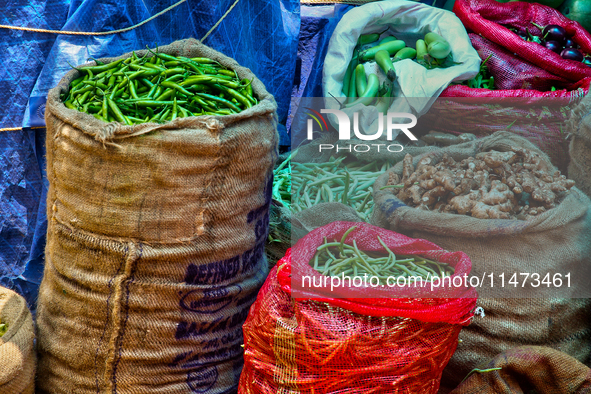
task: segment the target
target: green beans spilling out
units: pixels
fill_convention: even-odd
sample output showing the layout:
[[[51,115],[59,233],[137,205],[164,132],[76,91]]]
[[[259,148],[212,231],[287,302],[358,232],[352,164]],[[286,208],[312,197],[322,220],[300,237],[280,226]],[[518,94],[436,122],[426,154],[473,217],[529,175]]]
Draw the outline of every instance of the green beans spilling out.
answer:
[[[274,169],[273,173],[274,177],[273,182],[272,198],[289,208],[291,203],[291,175],[292,171],[291,166],[291,159],[295,154],[295,150],[282,162]]]
[[[378,236],[378,240],[384,248],[383,252],[363,251],[358,248],[355,239],[350,246],[344,242],[350,232],[354,230],[355,226],[347,230],[341,239],[330,242],[325,236],[323,245],[319,246],[313,258],[309,264],[320,273],[327,276],[362,276],[366,275],[377,277],[380,285],[386,285],[389,277],[399,278],[403,277],[411,283],[420,280],[429,281],[435,278],[441,278],[453,275],[454,269],[447,264],[434,261],[420,256],[410,255],[395,255]]]
[[[215,60],[201,57],[189,58],[160,53],[149,50],[145,56],[139,58],[134,52],[131,57],[113,62],[90,67],[77,68],[83,76],[71,81],[69,92],[61,97],[66,107],[93,115],[97,119],[107,122],[115,121],[128,125],[152,122],[163,123],[185,117],[205,115],[229,115],[237,113],[256,105],[258,101],[254,96],[250,80],[239,78],[235,72],[224,67]]]
[[[291,207],[293,212],[298,212],[324,202],[339,202],[347,205],[355,209],[364,221],[369,222],[372,215],[374,204],[372,196],[372,188],[375,181],[383,172],[390,168],[390,163],[379,164],[375,162],[365,163],[358,161],[343,163],[345,157],[336,158],[332,157],[326,163],[309,163],[291,162],[291,186],[292,194]]]

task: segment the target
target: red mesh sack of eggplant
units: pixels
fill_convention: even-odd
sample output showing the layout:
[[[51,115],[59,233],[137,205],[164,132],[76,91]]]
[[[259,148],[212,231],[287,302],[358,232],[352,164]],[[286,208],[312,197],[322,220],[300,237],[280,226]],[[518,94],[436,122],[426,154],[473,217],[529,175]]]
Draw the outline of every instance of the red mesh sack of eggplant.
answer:
[[[543,68],[528,61],[515,54],[504,47],[477,34],[470,33],[469,37],[473,46],[477,51],[480,57],[485,63],[489,73],[494,79],[494,89],[473,88],[463,85],[449,85],[439,97],[461,97],[484,98],[504,97],[525,98],[562,98],[573,99],[580,98],[587,94],[591,81],[591,77],[586,77],[575,82],[566,78],[553,74]]]
[[[366,252],[385,251],[385,246],[397,255],[417,255],[447,264],[454,269],[453,277],[469,274],[471,267],[470,259],[462,252],[448,252],[428,241],[409,237],[365,223],[333,222],[311,232],[299,241],[272,270],[251,309],[243,329],[245,344],[245,362],[239,385],[238,394],[291,392],[306,393],[384,393],[389,392],[435,394],[439,388],[442,371],[458,345],[458,335],[463,326],[468,325],[474,315],[477,294],[473,288],[441,287],[434,290],[404,288],[344,286],[338,289],[311,287],[306,289],[298,285],[300,279],[309,276],[321,281],[325,276],[313,267],[317,249],[327,241],[337,240]]]
[[[503,47],[520,58],[547,71],[552,74],[570,81],[576,82],[586,77],[591,77],[591,67],[584,63],[585,55],[591,55],[591,34],[584,29],[580,24],[567,18],[553,8],[535,3],[518,2],[500,3],[494,0],[457,0],[454,5],[453,11],[469,31],[477,34]],[[571,39],[582,56],[569,56],[555,52],[551,49],[559,50],[555,46],[543,45],[536,41],[559,41],[567,39]],[[524,39],[528,34],[539,38],[531,42]],[[550,24],[559,28],[549,28]],[[564,40],[561,45],[565,44]]]

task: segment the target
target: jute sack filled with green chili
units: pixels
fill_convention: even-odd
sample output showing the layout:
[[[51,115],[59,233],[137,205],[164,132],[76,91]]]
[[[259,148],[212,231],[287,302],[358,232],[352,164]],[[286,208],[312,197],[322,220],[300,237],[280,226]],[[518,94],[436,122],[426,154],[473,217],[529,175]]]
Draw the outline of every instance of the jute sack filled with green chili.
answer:
[[[591,196],[591,177],[588,176],[591,172],[591,95],[587,95],[573,111],[567,125],[567,132],[572,135],[569,147],[570,161],[568,168],[568,173],[570,178],[576,181],[578,187],[589,196]]]
[[[34,345],[35,335],[32,316],[23,297],[11,290],[0,287],[0,358],[2,365],[0,369],[0,393],[13,394],[33,394],[35,390],[35,384],[36,354]]]
[[[393,194],[391,188],[384,188],[395,174],[402,175],[403,163],[399,163],[379,178],[374,185],[375,208],[371,223],[416,238],[422,238],[437,244],[449,251],[464,251],[473,261],[472,275],[478,276],[494,274],[498,297],[509,297],[509,274],[505,280],[505,288],[501,289],[499,274],[510,272],[539,273],[543,275],[547,272],[566,274],[571,271],[586,269],[591,253],[591,200],[574,186],[554,208],[526,220],[510,219],[482,219],[472,216],[418,209],[406,205]],[[443,392],[455,388],[466,375],[479,364],[510,348],[522,345],[541,345],[559,349],[584,363],[591,362],[591,325],[589,318],[591,303],[590,298],[557,298],[550,296],[543,298],[490,298],[480,287],[478,305],[484,309],[485,316],[476,318],[460,335],[461,342],[443,374],[442,383]],[[554,169],[547,156],[527,140],[507,132],[499,132],[473,142],[442,149],[428,156],[437,164],[445,153],[458,162],[481,152],[492,150],[504,152],[516,148],[525,148],[538,154],[542,162]],[[585,277],[577,277],[572,273],[569,291],[575,296],[588,288]],[[424,157],[413,158],[414,167]]]
[[[79,72],[71,70],[49,94],[46,109],[47,138],[48,226],[44,276],[39,291],[37,319],[39,362],[37,385],[39,393],[229,393],[236,390],[243,362],[242,325],[269,269],[264,252],[269,220],[273,166],[277,156],[276,103],[262,83],[248,70],[231,59],[189,38],[159,48],[159,52],[188,57],[206,56],[235,71],[240,78],[250,79],[259,103],[239,113],[225,116],[183,117],[161,124],[150,123],[128,126],[115,122],[107,124],[90,115],[66,108],[59,98]],[[101,60],[109,64],[118,58]]]

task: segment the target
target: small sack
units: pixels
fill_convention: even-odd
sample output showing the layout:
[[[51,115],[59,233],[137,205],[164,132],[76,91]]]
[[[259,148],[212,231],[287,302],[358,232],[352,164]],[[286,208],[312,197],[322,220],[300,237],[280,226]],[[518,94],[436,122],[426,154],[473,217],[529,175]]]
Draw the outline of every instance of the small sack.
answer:
[[[454,61],[460,63],[451,67],[428,70],[423,66],[409,59],[393,63],[397,78],[395,97],[424,98],[419,100],[395,100],[389,112],[412,113],[424,113],[448,84],[453,81],[469,79],[476,75],[479,69],[480,59],[471,45],[464,27],[454,14],[445,10],[410,1],[377,1],[354,8],[345,14],[337,26],[330,40],[324,63],[323,76],[323,93],[326,107],[330,109],[339,109],[337,102],[330,97],[342,97],[343,79],[360,35],[364,34],[382,32],[387,29],[388,33],[381,35],[394,35],[397,39],[404,40],[408,46],[415,47],[416,41],[432,30],[451,43]],[[378,126],[378,114],[375,107],[358,105],[343,111],[353,119],[352,113],[363,109],[359,122],[360,131],[373,135]],[[370,69],[384,81],[385,77],[375,62],[366,64],[366,70]]]
[[[32,316],[23,297],[11,290],[0,287],[0,323],[6,324],[7,330],[0,339],[0,358],[2,365],[0,369],[0,393],[9,394],[33,394],[35,390],[36,353],[34,345],[35,335]]]
[[[591,95],[587,95],[576,108],[572,111],[572,115],[567,125],[567,131],[571,136],[571,140],[569,145],[570,161],[568,168],[569,177],[575,181],[578,188],[591,197],[591,100]]]
[[[356,226],[344,242],[350,245],[354,239],[360,250],[383,250],[377,236],[396,254],[416,254],[447,263],[456,269],[454,275],[461,276],[470,272],[470,261],[464,253],[448,253],[432,243],[419,239],[414,239],[364,223],[334,222],[310,232],[294,246],[270,273],[251,310],[244,326],[245,342],[245,365],[240,379],[239,394],[290,392],[306,393],[377,392],[437,393],[441,372],[458,343],[457,336],[461,329],[471,321],[476,300],[476,292],[472,289],[440,288],[428,294],[434,297],[450,298],[362,298],[367,288],[346,287],[339,290],[352,298],[331,298],[329,289],[309,289],[302,300],[292,287],[292,279],[297,280],[299,274],[323,277],[309,265],[310,258],[324,239],[341,239],[347,230]],[[397,289],[387,288],[381,293],[395,297],[420,289]]]

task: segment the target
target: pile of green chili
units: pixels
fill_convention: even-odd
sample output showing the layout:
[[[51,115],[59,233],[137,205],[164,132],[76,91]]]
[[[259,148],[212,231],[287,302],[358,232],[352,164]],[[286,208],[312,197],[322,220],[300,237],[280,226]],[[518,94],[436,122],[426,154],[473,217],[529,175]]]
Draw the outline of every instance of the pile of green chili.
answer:
[[[253,94],[251,83],[248,79],[240,79],[235,72],[224,67],[214,60],[202,57],[189,58],[150,51],[145,56],[139,57],[134,53],[129,58],[90,67],[77,68],[83,75],[71,82],[69,92],[61,97],[66,107],[90,114],[97,118],[106,122],[116,121],[129,125],[151,122],[161,123],[184,117],[204,115],[228,115],[240,112],[255,105],[257,101]]]
[[[404,277],[411,281],[419,279],[428,281],[434,278],[440,278],[453,275],[454,269],[446,263],[437,262],[418,256],[396,255],[391,250],[378,236],[378,240],[387,253],[379,252],[362,251],[357,247],[355,239],[350,246],[344,242],[347,236],[357,227],[353,226],[345,232],[340,241],[335,240],[331,243],[324,237],[324,244],[318,247],[314,257],[309,264],[322,275],[333,276],[345,275],[350,276],[361,276],[366,275],[378,277],[381,284],[386,284],[388,277]]]

